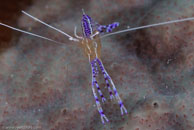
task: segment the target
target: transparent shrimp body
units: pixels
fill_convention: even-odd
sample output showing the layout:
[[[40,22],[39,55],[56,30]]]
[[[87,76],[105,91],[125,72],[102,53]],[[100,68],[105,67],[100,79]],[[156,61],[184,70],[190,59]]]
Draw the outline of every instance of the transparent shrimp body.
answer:
[[[93,61],[96,57],[97,58],[101,56],[101,42],[99,36],[100,35],[97,35],[92,38],[93,39],[87,38],[83,38],[83,41],[82,39],[80,43],[82,50],[83,48],[84,55],[89,58],[89,61]],[[95,32],[97,32],[96,30]]]

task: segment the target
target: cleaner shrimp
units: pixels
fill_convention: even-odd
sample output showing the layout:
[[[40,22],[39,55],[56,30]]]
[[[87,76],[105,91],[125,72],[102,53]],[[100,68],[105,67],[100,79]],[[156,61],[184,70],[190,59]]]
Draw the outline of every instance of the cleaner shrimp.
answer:
[[[113,22],[112,24],[106,25],[101,25],[96,22],[82,10],[83,11],[82,22],[81,20],[82,26],[82,30],[83,36],[78,36],[76,32],[77,31],[77,27],[75,25],[74,32],[74,36],[72,36],[50,25],[31,15],[24,11],[22,11],[22,13],[37,21],[50,28],[55,30],[64,35],[71,41],[73,41],[79,43],[79,44],[83,50],[83,52],[88,59],[91,66],[92,76],[92,90],[96,103],[97,108],[99,113],[100,113],[102,123],[109,122],[109,121],[104,112],[102,108],[101,103],[106,101],[106,99],[103,95],[101,90],[100,89],[97,79],[96,79],[99,74],[100,70],[103,75],[106,83],[106,84],[110,97],[110,99],[116,99],[120,107],[121,115],[126,114],[128,113],[126,108],[118,93],[114,83],[112,79],[106,70],[101,59],[101,38],[104,38],[109,36],[118,34],[137,30],[142,29],[159,26],[168,24],[177,23],[181,22],[194,20],[194,17],[192,17],[181,19],[169,21],[153,24],[137,27],[132,28],[128,28],[120,31],[112,32],[113,29],[119,26],[119,22]],[[59,44],[63,44],[64,43],[43,36],[26,31],[13,27],[3,23],[0,23],[1,26],[4,26],[13,30],[21,32],[30,35],[43,39]],[[98,96],[99,95],[102,101],[99,100]],[[98,93],[98,94],[97,96],[96,89]]]

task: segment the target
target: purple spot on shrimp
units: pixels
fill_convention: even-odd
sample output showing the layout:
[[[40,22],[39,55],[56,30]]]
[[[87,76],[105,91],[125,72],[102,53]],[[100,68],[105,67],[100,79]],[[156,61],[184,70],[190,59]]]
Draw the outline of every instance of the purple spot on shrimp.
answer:
[[[100,114],[104,115],[104,113],[105,112],[101,111]]]
[[[121,108],[123,105],[123,103],[118,104],[120,105]]]
[[[111,29],[107,29],[107,32],[111,32],[112,30]]]

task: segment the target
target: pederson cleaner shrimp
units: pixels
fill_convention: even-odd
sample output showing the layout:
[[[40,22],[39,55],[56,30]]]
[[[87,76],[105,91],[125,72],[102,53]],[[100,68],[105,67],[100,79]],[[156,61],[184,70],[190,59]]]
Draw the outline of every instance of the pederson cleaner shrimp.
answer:
[[[117,101],[120,107],[121,113],[121,115],[126,114],[127,114],[127,110],[118,93],[114,83],[112,79],[106,70],[101,59],[101,38],[105,38],[105,37],[122,33],[141,29],[158,26],[175,23],[187,21],[194,20],[194,17],[187,18],[176,20],[169,21],[153,24],[127,29],[114,32],[112,32],[114,28],[118,27],[120,23],[116,22],[111,23],[113,24],[106,25],[102,25],[93,20],[92,18],[85,13],[83,9],[82,10],[83,14],[81,22],[82,24],[82,30],[83,36],[78,36],[76,32],[77,31],[77,27],[75,25],[74,32],[74,37],[50,25],[31,15],[24,11],[22,11],[22,13],[43,24],[50,28],[55,30],[66,36],[71,41],[73,41],[79,43],[80,47],[82,48],[83,52],[88,59],[91,66],[92,76],[92,90],[96,103],[97,108],[100,114],[102,123],[109,122],[109,121],[104,112],[102,108],[101,103],[106,101],[106,99],[103,95],[97,80],[97,76],[99,76],[101,72],[104,77],[106,84],[110,97],[111,100],[115,98]],[[4,26],[17,31],[37,37],[53,42],[60,44],[64,44],[62,43],[57,41],[43,36],[26,31],[13,27],[3,23],[0,23],[0,25]],[[100,97],[102,101],[99,100],[99,96]],[[96,92],[97,89],[97,94]]]

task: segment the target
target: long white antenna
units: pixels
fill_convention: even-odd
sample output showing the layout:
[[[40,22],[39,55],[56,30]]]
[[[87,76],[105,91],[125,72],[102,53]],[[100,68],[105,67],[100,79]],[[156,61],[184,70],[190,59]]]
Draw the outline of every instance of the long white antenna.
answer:
[[[78,42],[79,40],[74,38],[68,34],[52,26],[48,24],[33,16],[24,11],[21,12],[28,16],[37,21],[43,24],[48,27],[53,29],[61,33],[69,38],[69,40],[72,40]]]
[[[177,20],[175,20],[164,22],[153,24],[143,26],[132,28],[127,29],[115,32],[107,34],[101,37],[102,38],[113,35],[122,33],[132,31],[146,28],[158,26],[162,25],[175,23],[187,21],[194,20],[194,17],[190,17],[188,18]]]
[[[8,25],[3,23],[0,23],[0,25],[4,26],[13,30],[15,30],[26,34],[34,36],[40,38],[50,41],[60,44],[63,44],[64,46],[64,43],[59,42],[46,37],[36,34],[22,30]]]

